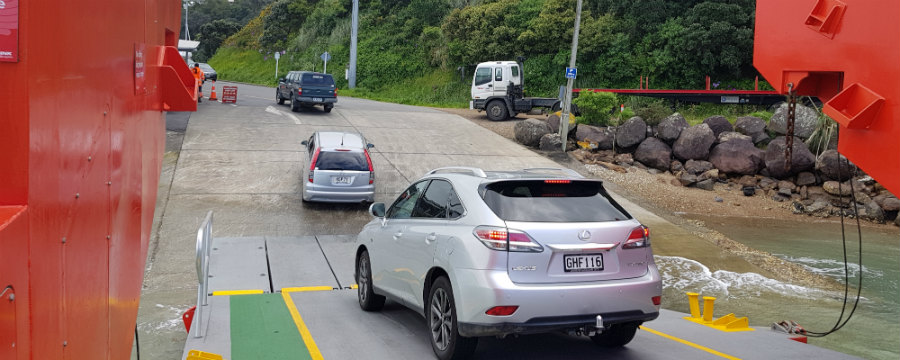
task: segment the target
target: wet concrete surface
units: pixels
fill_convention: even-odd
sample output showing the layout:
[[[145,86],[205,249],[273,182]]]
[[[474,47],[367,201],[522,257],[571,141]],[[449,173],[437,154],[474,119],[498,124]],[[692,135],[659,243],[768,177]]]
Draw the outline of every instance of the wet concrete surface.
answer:
[[[262,237],[291,238],[316,236],[320,248],[338,254],[348,251],[348,237],[326,235],[354,235],[371,219],[363,205],[304,204],[301,200],[301,159],[307,155],[300,142],[319,130],[359,131],[377,146],[371,150],[376,174],[376,201],[389,202],[410,183],[433,168],[454,165],[481,167],[490,170],[509,170],[530,167],[559,167],[556,162],[481,127],[461,117],[427,108],[383,103],[342,97],[330,114],[318,107],[292,113],[288,106],[274,103],[274,88],[239,85],[237,105],[204,101],[179,133],[184,114],[170,114],[172,132],[168,131],[167,152],[165,156],[138,320],[142,359],[176,359],[181,357],[186,335],[179,316],[196,302],[197,276],[194,266],[196,231],[208,211],[214,211],[213,237]],[[710,244],[627,200],[616,196],[625,208],[641,221],[655,230],[654,246],[656,254],[701,256],[739,268],[752,267],[743,260],[724,255]],[[347,263],[331,267],[339,269],[335,277],[344,279],[351,276],[346,269],[352,269],[352,258],[328,256]],[[347,312],[358,313],[358,307],[350,307]]]

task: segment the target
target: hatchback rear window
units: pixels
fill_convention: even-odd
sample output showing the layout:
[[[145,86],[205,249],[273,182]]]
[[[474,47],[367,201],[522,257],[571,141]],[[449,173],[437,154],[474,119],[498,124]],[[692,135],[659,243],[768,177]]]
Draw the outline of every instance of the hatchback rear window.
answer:
[[[544,180],[516,180],[491,183],[484,188],[483,199],[496,215],[507,221],[548,222],[601,222],[631,219],[630,215],[608,195],[599,181]]]
[[[304,74],[302,77],[302,82],[304,85],[313,86],[321,85],[326,86],[334,85],[334,81],[331,75],[325,74]]]
[[[364,153],[362,152],[340,151],[321,151],[316,162],[316,169],[321,170],[334,170],[357,171],[369,171],[368,163]]]

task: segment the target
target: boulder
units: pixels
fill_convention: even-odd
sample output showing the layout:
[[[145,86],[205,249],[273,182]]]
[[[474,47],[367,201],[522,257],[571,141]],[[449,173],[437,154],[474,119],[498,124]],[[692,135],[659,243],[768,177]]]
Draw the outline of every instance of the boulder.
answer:
[[[548,133],[541,137],[539,147],[540,150],[549,151],[562,151],[562,140],[560,135],[556,133]]]
[[[750,140],[741,138],[736,138],[719,144],[714,147],[710,155],[710,162],[717,168],[723,172],[728,174],[751,175],[756,174],[763,164],[763,158],[764,152],[754,146]]]
[[[738,139],[749,141],[752,145],[752,137],[750,136],[741,134],[737,132],[730,131],[726,131],[721,133],[717,137],[717,143],[723,143],[731,140]]]
[[[743,187],[756,187],[758,182],[758,180],[755,176],[749,175],[744,175],[736,182]]]
[[[698,178],[699,181],[708,180],[708,179],[715,180],[719,178],[719,170],[717,169],[711,169],[699,175]]]
[[[718,137],[721,133],[734,131],[733,125],[723,116],[716,115],[704,119],[703,124],[707,124],[711,128],[713,132],[715,137]]]
[[[592,143],[596,144],[598,150],[608,150],[613,149],[615,136],[613,131],[608,128],[604,128],[583,124],[579,124],[576,130],[575,139],[578,141]]]
[[[815,201],[810,205],[804,207],[804,210],[807,214],[818,217],[828,217],[830,213],[830,203],[825,200],[820,199]]]
[[[826,193],[836,196],[849,196],[851,193],[851,189],[848,183],[842,183],[835,181],[827,181],[823,184],[823,188]]]
[[[894,221],[894,225],[899,226],[900,226],[900,216],[897,216]]]
[[[651,137],[644,140],[637,148],[634,154],[634,159],[649,167],[664,171],[669,170],[672,164],[672,152],[670,147],[665,143],[663,141],[656,138]]]
[[[617,128],[616,137],[616,145],[623,148],[631,148],[641,143],[646,138],[647,126],[642,117],[634,116]]]
[[[759,181],[758,185],[761,189],[766,190],[774,189],[777,185],[777,181],[771,178],[767,177],[762,177]]]
[[[632,155],[627,153],[622,153],[624,154],[617,154],[614,159],[615,163],[619,165],[633,165],[634,163],[634,159]]]
[[[698,179],[697,175],[691,174],[687,172],[682,172],[680,176],[678,176],[679,181],[680,181],[683,186],[689,186],[697,182],[699,180]]]
[[[696,175],[705,172],[714,168],[715,166],[711,163],[707,161],[699,160],[689,160],[684,164],[684,168],[688,173]]]
[[[797,103],[795,111],[794,136],[806,139],[810,137],[818,125],[819,119],[817,111]],[[768,130],[775,132],[782,135],[786,135],[786,121],[788,106],[786,103],[778,107],[771,118],[767,126]]]
[[[551,133],[550,127],[546,122],[533,118],[529,118],[519,122],[514,127],[514,135],[516,140],[521,144],[532,147],[536,147],[540,145],[541,138],[545,135]]]
[[[657,136],[662,140],[670,144],[677,140],[683,130],[689,127],[688,123],[682,115],[678,113],[674,113],[661,121],[657,128]]]
[[[559,116],[554,113],[549,116],[546,121],[550,127],[552,133],[559,133],[560,121],[560,116]]]
[[[880,205],[883,210],[888,211],[896,211],[900,210],[900,200],[899,200],[895,197],[888,197],[884,199]]]
[[[734,130],[739,133],[750,136],[764,132],[766,124],[764,120],[760,118],[751,116],[745,116],[743,117],[738,117],[734,125]]]
[[[847,160],[847,158],[837,152],[837,150],[826,150],[816,159],[815,170],[819,171],[822,175],[830,180],[841,181],[845,181],[850,179],[857,169],[855,165]]]
[[[687,128],[682,131],[679,137],[675,142],[673,146],[673,152],[678,159],[685,160],[704,160],[708,158],[710,148],[716,140],[714,133],[710,127],[706,124],[699,124],[699,125]]]
[[[817,181],[815,174],[811,172],[805,171],[797,174],[796,184],[799,186],[803,186],[816,185]]]
[[[678,160],[674,159],[672,159],[670,167],[670,171],[674,174],[680,171],[684,170],[683,164]]]
[[[766,132],[761,132],[756,134],[752,135],[752,141],[756,144],[767,144],[771,139]]]
[[[797,187],[794,183],[784,180],[780,180],[777,185],[779,190],[787,190],[789,196]]]
[[[867,219],[874,222],[879,223],[884,223],[885,218],[885,214],[881,207],[873,201],[869,201],[864,206],[866,214]]]
[[[715,181],[712,179],[708,179],[697,182],[695,185],[697,188],[709,191],[713,191],[714,189]]]
[[[791,157],[792,161],[791,168],[786,170],[785,167],[785,153],[786,145],[784,137],[778,137],[770,142],[765,152],[764,158],[765,162],[765,166],[770,176],[780,179],[786,178],[792,175],[800,172],[812,170],[815,164],[815,157],[809,150],[805,143],[800,139],[795,137],[793,140],[792,153]]]

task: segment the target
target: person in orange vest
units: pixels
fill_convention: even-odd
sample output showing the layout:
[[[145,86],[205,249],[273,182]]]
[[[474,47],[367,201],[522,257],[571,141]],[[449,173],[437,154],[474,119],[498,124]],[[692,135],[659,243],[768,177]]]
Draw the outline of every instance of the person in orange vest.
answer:
[[[198,80],[198,103],[202,102],[202,85],[205,79],[205,75],[199,66],[199,63],[195,63],[192,71],[194,78]]]

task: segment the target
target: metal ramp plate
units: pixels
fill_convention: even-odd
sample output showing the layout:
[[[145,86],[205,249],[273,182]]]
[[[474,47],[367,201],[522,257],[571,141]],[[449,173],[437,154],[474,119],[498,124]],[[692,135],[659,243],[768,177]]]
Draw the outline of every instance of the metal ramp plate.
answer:
[[[357,235],[317,235],[316,238],[320,245],[338,281],[341,288],[347,288],[356,283],[354,275],[355,266],[356,242]]]
[[[304,236],[300,237],[266,237],[266,241],[271,268],[271,279],[275,291],[279,291],[284,288],[291,287],[328,286],[335,288],[339,287],[334,274],[315,236]]]
[[[269,280],[269,271],[266,253],[265,237],[251,237],[229,238],[213,238],[210,251],[209,290],[210,295],[217,291],[260,290],[267,293],[272,292],[271,284]]]

